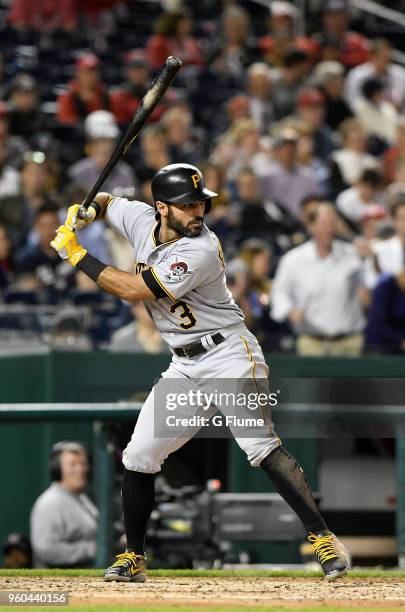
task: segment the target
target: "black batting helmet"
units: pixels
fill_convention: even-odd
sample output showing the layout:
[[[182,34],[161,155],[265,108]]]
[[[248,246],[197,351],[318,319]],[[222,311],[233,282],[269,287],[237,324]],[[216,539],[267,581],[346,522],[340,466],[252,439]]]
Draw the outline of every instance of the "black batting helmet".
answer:
[[[201,172],[197,167],[187,164],[171,164],[162,168],[154,175],[151,185],[153,200],[155,204],[158,200],[170,204],[190,204],[199,200],[205,200],[206,204],[205,212],[208,213],[211,208],[211,198],[218,195],[218,194],[206,188],[203,176]]]

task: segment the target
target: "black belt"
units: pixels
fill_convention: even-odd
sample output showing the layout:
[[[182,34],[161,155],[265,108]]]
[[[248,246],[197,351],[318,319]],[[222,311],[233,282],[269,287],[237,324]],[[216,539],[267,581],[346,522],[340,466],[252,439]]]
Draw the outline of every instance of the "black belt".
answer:
[[[191,358],[195,357],[206,352],[208,352],[209,348],[205,348],[200,340],[182,347],[174,348],[173,350],[175,354],[182,357]],[[221,333],[217,331],[217,333],[211,336],[211,338],[215,345],[221,344],[225,339]]]
[[[356,332],[354,333],[338,334],[336,335],[328,336],[316,334],[305,334],[307,335],[311,338],[320,341],[334,341],[352,337],[359,334],[361,332]]]

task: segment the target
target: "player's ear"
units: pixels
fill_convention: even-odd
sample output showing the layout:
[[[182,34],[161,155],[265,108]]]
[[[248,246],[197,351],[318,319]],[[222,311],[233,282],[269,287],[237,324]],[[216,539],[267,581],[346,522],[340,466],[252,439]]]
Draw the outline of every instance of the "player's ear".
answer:
[[[168,213],[168,205],[165,203],[158,200],[157,202],[156,200],[156,209],[160,214],[161,216],[166,217],[167,217]]]

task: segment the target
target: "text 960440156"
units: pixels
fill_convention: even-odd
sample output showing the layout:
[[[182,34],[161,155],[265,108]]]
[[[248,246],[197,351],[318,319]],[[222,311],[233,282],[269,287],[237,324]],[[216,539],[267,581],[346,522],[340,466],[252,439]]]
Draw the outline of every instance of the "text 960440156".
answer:
[[[10,591],[4,590],[0,592],[0,606],[6,605],[9,606],[42,606],[50,605],[55,606],[59,605],[64,606],[69,606],[69,591]]]

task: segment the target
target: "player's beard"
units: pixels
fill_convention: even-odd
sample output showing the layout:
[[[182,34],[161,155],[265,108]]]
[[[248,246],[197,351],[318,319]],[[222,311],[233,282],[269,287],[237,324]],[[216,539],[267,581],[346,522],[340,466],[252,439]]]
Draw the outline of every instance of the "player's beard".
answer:
[[[202,230],[203,224],[203,218],[202,216],[192,219],[185,225],[175,218],[175,216],[170,206],[169,205],[168,210],[167,224],[169,228],[174,231],[178,234],[183,237],[195,237],[199,236]],[[197,221],[201,221],[201,224],[192,224]]]

